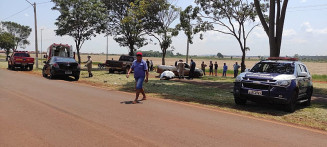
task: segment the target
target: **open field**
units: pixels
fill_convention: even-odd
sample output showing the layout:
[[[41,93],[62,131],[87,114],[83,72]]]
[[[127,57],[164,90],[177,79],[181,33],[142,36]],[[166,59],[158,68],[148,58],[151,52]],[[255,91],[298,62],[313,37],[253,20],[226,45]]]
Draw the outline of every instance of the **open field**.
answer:
[[[233,85],[234,78],[211,77],[207,76],[203,78],[190,81],[188,80],[174,80],[168,81],[155,78],[157,74],[152,72],[148,83],[144,84],[146,91],[150,97],[160,98],[186,102],[196,105],[199,105],[234,112],[256,117],[286,122],[319,129],[327,131],[327,120],[325,116],[327,115],[327,97],[326,99],[327,91],[327,83],[314,83],[314,95],[322,98],[313,98],[312,106],[308,107],[299,106],[296,112],[292,113],[287,113],[283,111],[283,107],[279,105],[259,104],[250,102],[245,106],[238,106],[234,104],[233,96],[231,92]],[[93,71],[94,77],[89,79],[86,71],[82,71],[80,80],[76,83],[82,83],[103,88],[128,92],[133,92],[134,86],[134,82],[133,78],[127,79],[124,74],[110,74],[106,71]],[[37,69],[32,71],[16,71],[25,74],[33,74],[37,76],[41,76],[41,69]],[[4,62],[0,62],[0,68],[6,69],[8,63]]]
[[[223,63],[226,63],[230,70],[232,70],[232,68],[233,64],[237,61],[240,65],[241,60],[239,58],[239,61],[234,59],[233,60],[223,59],[212,59],[205,58],[201,59],[197,58],[193,60],[196,62],[197,66],[197,68],[200,68],[200,66],[203,60],[205,63],[205,64],[209,65],[209,62],[212,61],[214,62],[217,61],[219,66],[220,67],[217,68],[222,69]],[[315,62],[304,62],[304,63],[309,69],[312,75],[327,75],[327,63]],[[106,58],[106,55],[91,55],[94,63],[101,63],[105,62]],[[154,65],[159,65],[163,62],[160,61],[163,59],[156,57],[144,57],[145,60],[148,59],[153,61]],[[174,65],[175,61],[179,60],[179,58],[166,58],[166,65]],[[254,66],[254,64],[258,62],[259,61],[250,60],[252,61],[246,61],[246,64],[247,68],[250,68]],[[109,55],[108,59],[118,60],[120,56],[116,55]],[[81,57],[82,62],[85,62],[87,59],[87,55],[83,54]],[[0,56],[5,57],[5,54],[0,54]],[[33,57],[36,56],[32,54]],[[184,59],[183,59],[184,61],[186,60]]]

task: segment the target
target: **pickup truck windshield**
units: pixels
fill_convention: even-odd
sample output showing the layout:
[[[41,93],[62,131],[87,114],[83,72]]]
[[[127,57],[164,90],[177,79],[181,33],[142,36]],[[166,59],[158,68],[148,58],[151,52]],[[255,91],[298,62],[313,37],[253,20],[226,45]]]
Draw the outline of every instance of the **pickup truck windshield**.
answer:
[[[290,63],[275,63],[263,62],[259,62],[261,63],[257,63],[251,70],[251,72],[256,72],[267,73],[271,73],[288,74],[293,74],[294,72],[294,64]]]
[[[30,55],[26,53],[16,53],[15,52],[14,57],[30,57]]]

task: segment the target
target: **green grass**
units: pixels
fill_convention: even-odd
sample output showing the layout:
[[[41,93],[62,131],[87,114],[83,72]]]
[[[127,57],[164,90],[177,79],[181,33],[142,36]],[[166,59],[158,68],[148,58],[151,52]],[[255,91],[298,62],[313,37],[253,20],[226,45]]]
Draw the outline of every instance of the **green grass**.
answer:
[[[327,82],[327,75],[312,75],[313,80],[318,81],[320,81]]]

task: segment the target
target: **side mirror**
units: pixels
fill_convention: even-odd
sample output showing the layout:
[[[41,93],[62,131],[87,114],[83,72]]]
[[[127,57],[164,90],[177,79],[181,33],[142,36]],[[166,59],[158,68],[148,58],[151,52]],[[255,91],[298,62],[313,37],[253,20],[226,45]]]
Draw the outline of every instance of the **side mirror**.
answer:
[[[45,55],[42,57],[46,58],[49,56]]]
[[[245,72],[250,72],[250,69],[245,69]]]
[[[299,74],[298,72],[298,77],[307,77],[309,75],[305,72],[300,72]]]

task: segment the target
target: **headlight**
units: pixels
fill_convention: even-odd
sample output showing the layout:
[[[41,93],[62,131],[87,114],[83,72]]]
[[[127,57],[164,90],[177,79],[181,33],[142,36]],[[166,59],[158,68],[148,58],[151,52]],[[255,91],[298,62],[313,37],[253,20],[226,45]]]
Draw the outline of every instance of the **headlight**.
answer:
[[[237,76],[235,80],[235,82],[241,82],[243,79],[243,77],[239,76]]]
[[[290,80],[281,80],[279,81],[278,81],[275,83],[279,86],[287,87],[288,86],[292,83],[291,82]]]

